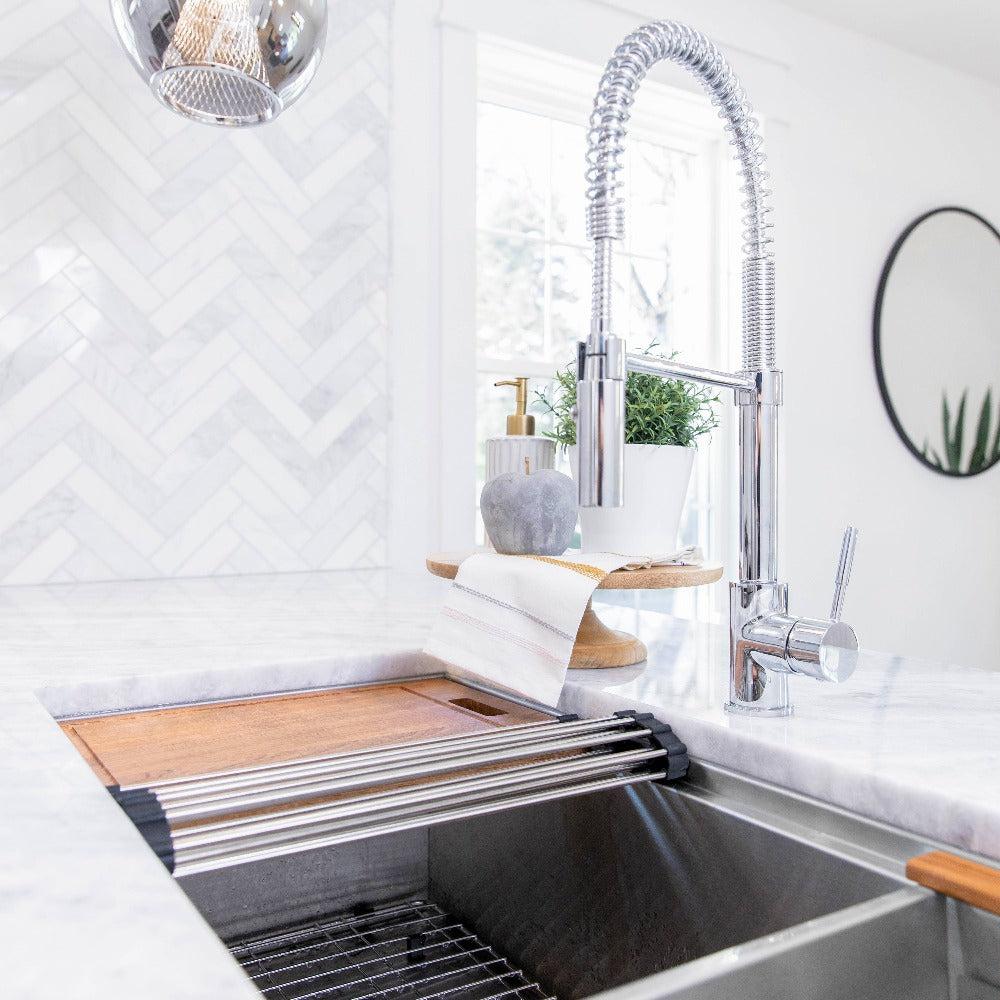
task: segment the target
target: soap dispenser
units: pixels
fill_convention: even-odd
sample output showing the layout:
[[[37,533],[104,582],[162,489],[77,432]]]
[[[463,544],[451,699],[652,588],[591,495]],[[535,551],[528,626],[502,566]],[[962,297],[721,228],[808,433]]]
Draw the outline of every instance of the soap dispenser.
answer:
[[[486,464],[485,481],[489,482],[501,473],[533,471],[555,468],[555,442],[547,438],[535,436],[535,418],[527,413],[528,377],[520,377],[511,380],[503,380],[495,383],[495,387],[510,386],[516,389],[515,412],[506,417],[506,436],[488,439],[486,443]]]

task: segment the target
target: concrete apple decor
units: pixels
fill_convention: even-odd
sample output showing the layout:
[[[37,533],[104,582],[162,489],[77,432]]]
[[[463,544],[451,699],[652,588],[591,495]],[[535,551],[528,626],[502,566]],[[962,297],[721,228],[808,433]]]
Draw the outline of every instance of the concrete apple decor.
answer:
[[[577,490],[572,479],[554,470],[548,469],[530,473],[504,473],[484,485],[480,500],[481,511],[486,531],[496,551],[503,554],[561,555],[569,546],[577,522]]]

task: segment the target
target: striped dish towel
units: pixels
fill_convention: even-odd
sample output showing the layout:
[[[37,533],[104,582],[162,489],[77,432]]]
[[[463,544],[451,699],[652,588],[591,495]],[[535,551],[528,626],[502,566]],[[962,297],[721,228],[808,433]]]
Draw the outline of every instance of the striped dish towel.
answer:
[[[547,705],[557,704],[580,623],[593,591],[608,573],[629,563],[629,557],[611,553],[572,554],[559,557],[502,555],[478,552],[463,561],[424,651],[469,674]]]
[[[700,546],[684,546],[672,555],[631,557],[618,568],[629,571],[634,571],[668,565],[683,566],[701,566],[705,560]]]

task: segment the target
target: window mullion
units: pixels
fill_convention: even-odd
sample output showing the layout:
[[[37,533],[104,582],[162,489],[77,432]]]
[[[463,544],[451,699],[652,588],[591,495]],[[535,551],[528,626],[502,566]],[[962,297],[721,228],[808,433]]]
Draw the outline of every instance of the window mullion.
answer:
[[[543,306],[543,354],[549,358],[553,346],[552,341],[552,246],[553,226],[552,222],[553,150],[553,124],[551,118],[548,123],[547,136],[547,147],[544,211],[544,231],[545,237],[544,260]]]

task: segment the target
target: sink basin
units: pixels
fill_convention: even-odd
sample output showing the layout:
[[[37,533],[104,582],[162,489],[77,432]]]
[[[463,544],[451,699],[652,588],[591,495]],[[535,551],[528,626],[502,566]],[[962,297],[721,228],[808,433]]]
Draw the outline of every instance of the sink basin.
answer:
[[[667,794],[653,785],[551,804],[519,814],[512,812],[432,833],[430,840],[429,892],[450,911],[461,915],[520,965],[531,969],[560,997],[587,996],[861,903],[898,888],[890,879],[699,803]]]
[[[283,1000],[326,997],[520,997],[697,998],[794,998],[861,1000],[1000,997],[1000,922],[923,890],[902,878],[902,863],[928,845],[796,796],[702,765],[676,789],[643,784],[186,877],[179,882],[266,996]]]

